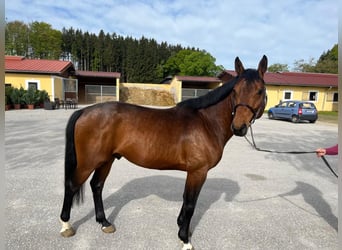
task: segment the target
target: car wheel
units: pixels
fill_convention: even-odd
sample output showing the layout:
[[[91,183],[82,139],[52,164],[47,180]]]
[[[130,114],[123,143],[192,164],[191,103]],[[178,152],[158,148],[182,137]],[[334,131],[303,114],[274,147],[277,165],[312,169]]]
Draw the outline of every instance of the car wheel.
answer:
[[[299,120],[298,116],[294,115],[291,117],[291,120],[293,123],[297,123]]]
[[[315,121],[317,120],[311,120],[308,122],[313,123],[317,122]]]
[[[271,112],[268,113],[268,118],[270,119],[274,119],[274,114]]]

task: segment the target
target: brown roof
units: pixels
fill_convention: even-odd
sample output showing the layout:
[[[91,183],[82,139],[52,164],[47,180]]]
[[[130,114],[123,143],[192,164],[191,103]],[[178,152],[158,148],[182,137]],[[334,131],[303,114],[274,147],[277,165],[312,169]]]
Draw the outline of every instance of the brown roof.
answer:
[[[338,74],[314,73],[290,72],[275,72],[277,73],[270,72],[266,72],[264,79],[267,84],[277,85],[300,86],[306,86],[329,87],[338,87]],[[235,71],[227,70],[224,72],[235,76],[236,75]]]
[[[70,68],[74,70],[73,64],[69,61],[50,60],[40,59],[26,59],[25,57],[17,56],[5,56],[5,72],[13,72],[34,73],[38,73],[61,74]]]
[[[215,82],[217,83],[222,81],[219,78],[215,77],[198,76],[197,76],[176,76],[177,79],[181,81],[196,82]]]
[[[265,82],[268,83],[283,85],[309,86],[332,87],[337,87],[338,85],[338,75],[336,74],[311,73],[288,72],[279,72],[275,73],[266,73],[265,76]]]
[[[76,76],[87,77],[93,77],[110,78],[120,78],[121,74],[117,72],[105,72],[87,71],[78,71],[80,70],[76,71]]]

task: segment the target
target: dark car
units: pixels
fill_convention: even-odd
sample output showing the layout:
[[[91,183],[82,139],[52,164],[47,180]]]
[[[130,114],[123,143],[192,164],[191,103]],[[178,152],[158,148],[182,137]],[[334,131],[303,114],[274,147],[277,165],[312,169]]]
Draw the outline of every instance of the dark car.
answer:
[[[295,101],[291,100],[293,101],[284,101],[273,107],[268,110],[268,115],[269,119],[279,119],[290,120],[293,122],[297,122],[301,120],[306,120],[310,122],[311,123],[315,123],[318,118],[318,114],[317,110],[315,106],[312,102],[304,101]]]

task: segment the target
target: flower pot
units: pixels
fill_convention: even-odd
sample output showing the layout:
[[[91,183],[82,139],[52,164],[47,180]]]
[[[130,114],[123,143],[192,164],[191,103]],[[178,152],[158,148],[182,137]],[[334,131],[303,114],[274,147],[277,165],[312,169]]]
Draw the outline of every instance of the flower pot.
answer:
[[[27,104],[27,108],[32,110],[33,108],[34,110],[34,104]]]
[[[20,109],[21,108],[21,104],[14,104],[14,109]]]

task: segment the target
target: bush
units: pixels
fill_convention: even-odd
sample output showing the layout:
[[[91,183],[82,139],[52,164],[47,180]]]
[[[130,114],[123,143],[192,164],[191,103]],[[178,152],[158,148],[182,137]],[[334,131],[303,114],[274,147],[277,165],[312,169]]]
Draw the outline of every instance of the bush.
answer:
[[[23,94],[23,100],[25,104],[34,104],[38,103],[39,99],[39,94],[38,92],[35,88],[31,87]]]
[[[48,100],[49,100],[49,95],[47,91],[45,90],[41,90],[39,91],[38,89],[38,101],[39,103],[43,103]]]
[[[13,104],[21,104],[22,100],[22,92],[17,88],[13,88],[13,89],[10,95],[10,99]]]
[[[5,89],[5,104],[8,105],[13,104],[11,99],[11,95],[14,88],[11,86],[6,86]]]

